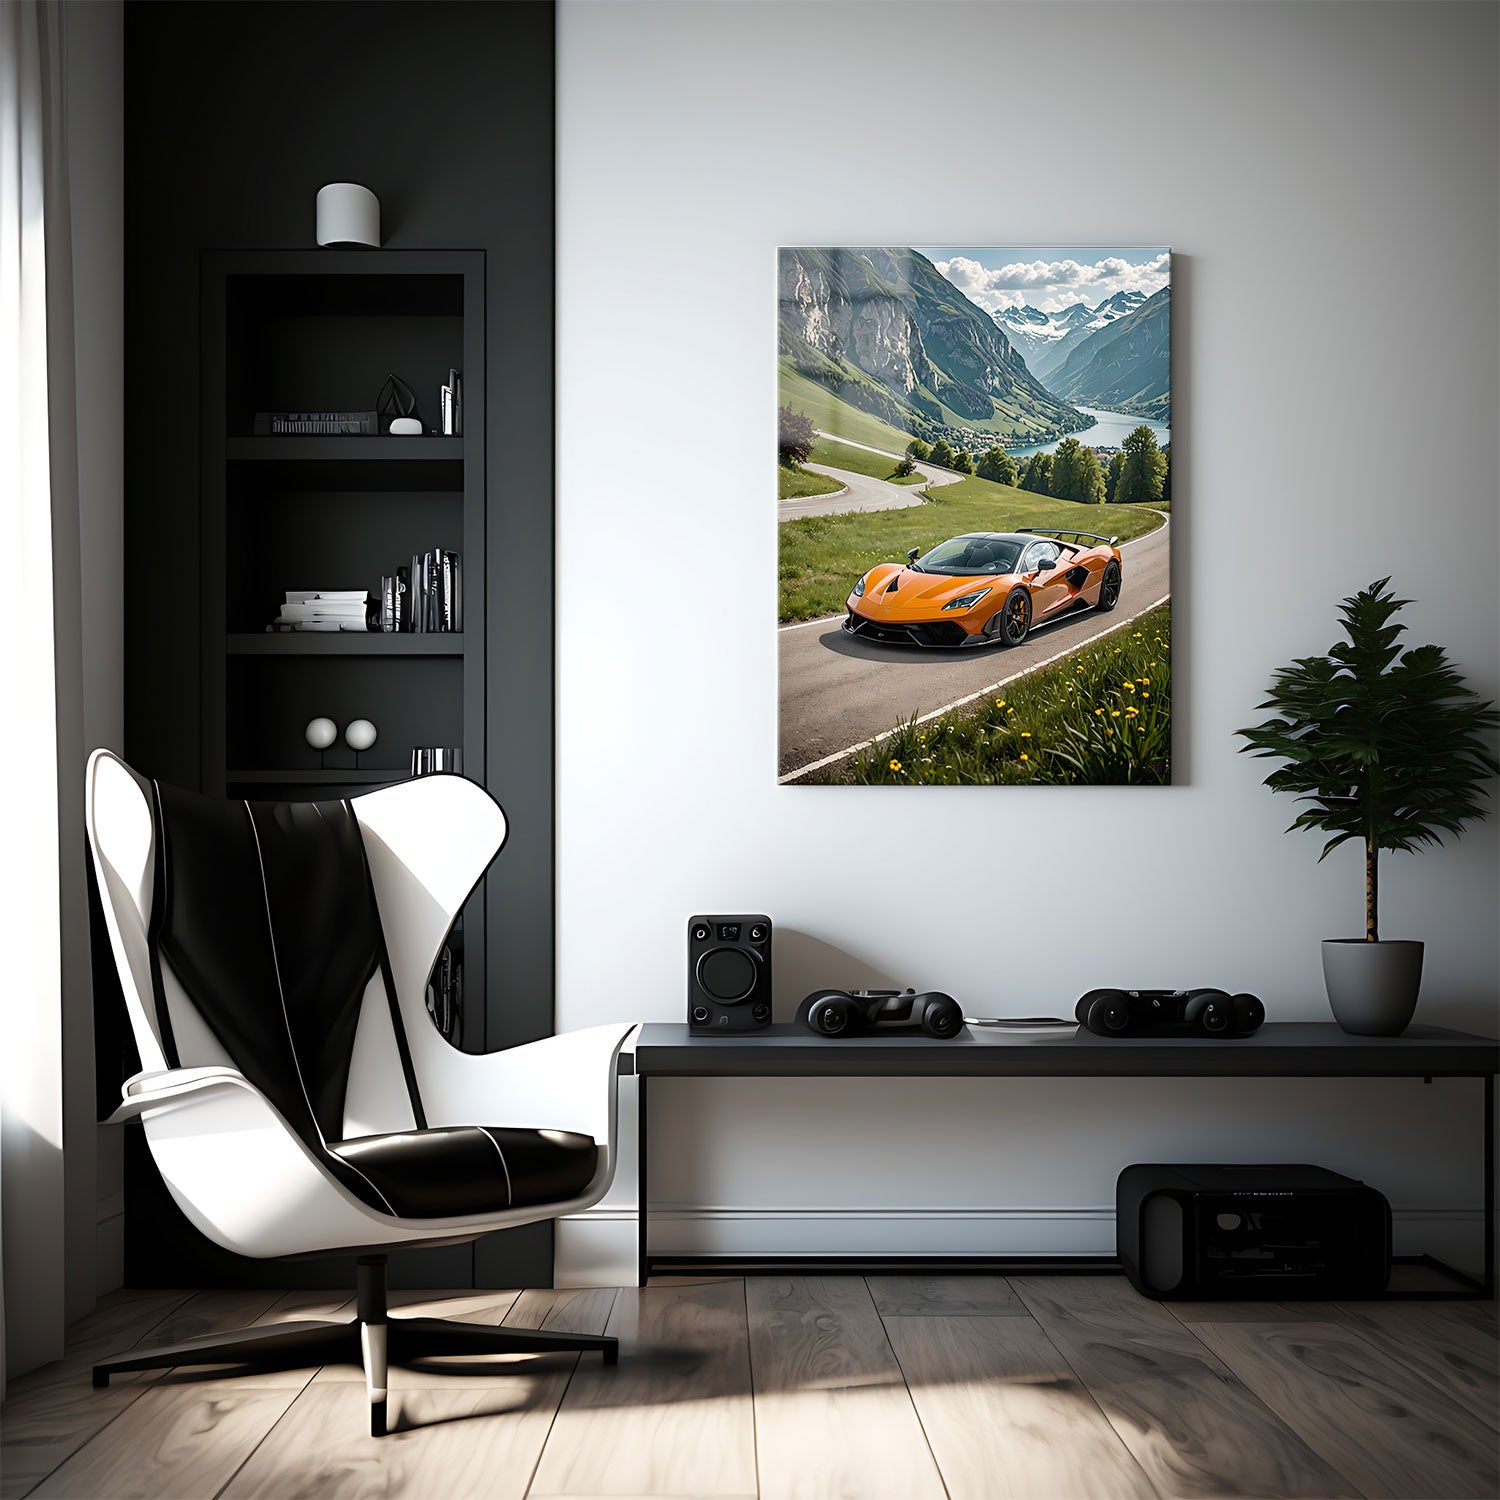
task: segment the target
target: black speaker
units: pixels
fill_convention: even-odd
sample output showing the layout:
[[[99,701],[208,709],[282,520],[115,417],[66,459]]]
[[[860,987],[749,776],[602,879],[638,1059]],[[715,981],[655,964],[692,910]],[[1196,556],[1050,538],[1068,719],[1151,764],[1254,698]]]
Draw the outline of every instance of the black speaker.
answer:
[[[762,1030],[770,1027],[772,990],[772,922],[766,915],[692,916],[688,926],[688,1021],[691,1034],[731,1034]]]

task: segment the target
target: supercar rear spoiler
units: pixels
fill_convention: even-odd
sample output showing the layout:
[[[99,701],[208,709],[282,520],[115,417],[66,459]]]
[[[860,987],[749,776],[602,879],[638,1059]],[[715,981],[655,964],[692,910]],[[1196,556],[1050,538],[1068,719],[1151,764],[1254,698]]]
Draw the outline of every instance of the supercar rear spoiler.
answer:
[[[1046,528],[1019,528],[1020,533],[1052,537],[1065,541],[1086,539],[1112,546],[1119,540],[1116,536],[1106,537],[1098,534],[1081,531]]]

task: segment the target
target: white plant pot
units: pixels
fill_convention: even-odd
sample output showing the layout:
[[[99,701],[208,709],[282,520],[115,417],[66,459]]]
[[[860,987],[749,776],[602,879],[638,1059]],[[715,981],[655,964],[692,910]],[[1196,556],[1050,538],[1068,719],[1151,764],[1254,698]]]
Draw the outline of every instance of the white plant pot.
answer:
[[[1340,1027],[1350,1034],[1372,1036],[1400,1036],[1412,1020],[1420,988],[1424,946],[1421,941],[1398,940],[1370,942],[1361,939],[1323,940],[1322,961],[1330,1006]]]

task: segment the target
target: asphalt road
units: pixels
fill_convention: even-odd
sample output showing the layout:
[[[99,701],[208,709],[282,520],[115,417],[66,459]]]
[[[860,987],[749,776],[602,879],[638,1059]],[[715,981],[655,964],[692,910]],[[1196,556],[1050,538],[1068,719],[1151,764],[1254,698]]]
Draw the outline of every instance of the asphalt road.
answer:
[[[923,502],[922,486],[896,484],[853,472],[808,462],[803,467],[811,471],[834,477],[847,486],[845,492],[778,501],[778,522],[801,517],[876,511],[910,507]],[[917,470],[925,476],[930,487],[955,482],[960,476],[949,471],[918,463]],[[848,445],[896,459],[885,451],[839,438]]]
[[[1035,628],[1020,647],[991,646],[956,652],[879,645],[847,636],[841,629],[842,616],[782,627],[779,632],[779,776],[788,780],[827,757],[836,757],[903,721],[950,707],[1070,652],[1166,598],[1170,594],[1169,522],[1146,536],[1121,545],[1123,580],[1120,602],[1112,612],[1084,611]]]

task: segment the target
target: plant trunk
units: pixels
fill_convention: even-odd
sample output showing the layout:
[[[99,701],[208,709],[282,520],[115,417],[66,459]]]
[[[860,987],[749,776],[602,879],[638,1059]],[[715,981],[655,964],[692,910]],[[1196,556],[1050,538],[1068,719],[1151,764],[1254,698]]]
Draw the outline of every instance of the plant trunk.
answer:
[[[1366,845],[1366,941],[1373,943],[1378,941],[1378,847],[1373,838],[1367,838]]]

